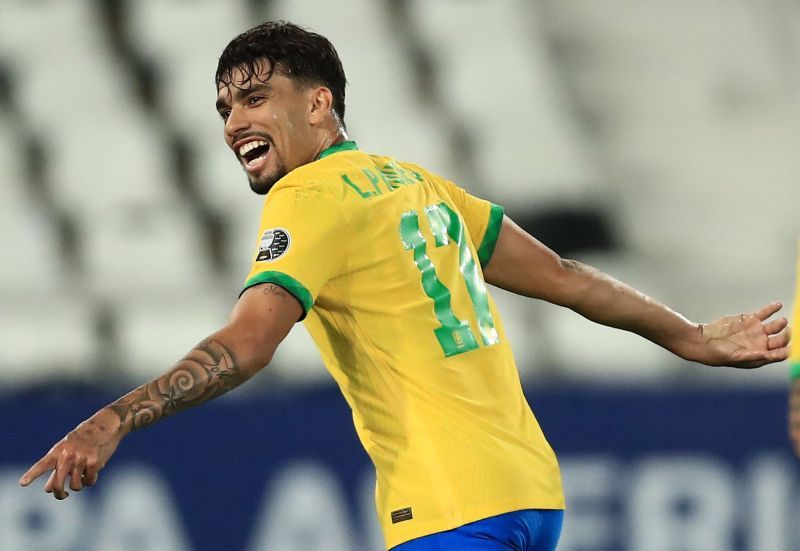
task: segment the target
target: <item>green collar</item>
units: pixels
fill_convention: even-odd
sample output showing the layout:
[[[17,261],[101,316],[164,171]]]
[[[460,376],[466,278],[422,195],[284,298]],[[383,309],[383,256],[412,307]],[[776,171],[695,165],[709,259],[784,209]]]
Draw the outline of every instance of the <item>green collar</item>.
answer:
[[[318,160],[330,155],[341,151],[354,150],[358,150],[357,144],[353,140],[349,141],[344,141],[337,144],[331,146],[321,152],[318,157]]]

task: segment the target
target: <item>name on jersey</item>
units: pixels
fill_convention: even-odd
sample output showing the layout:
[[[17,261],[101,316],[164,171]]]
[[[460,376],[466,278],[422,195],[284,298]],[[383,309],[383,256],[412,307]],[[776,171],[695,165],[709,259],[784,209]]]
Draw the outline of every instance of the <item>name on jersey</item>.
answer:
[[[361,198],[367,199],[396,191],[404,186],[417,184],[425,179],[418,172],[400,167],[395,161],[390,161],[378,170],[363,168],[360,172],[364,175],[355,175],[341,174],[341,180]]]

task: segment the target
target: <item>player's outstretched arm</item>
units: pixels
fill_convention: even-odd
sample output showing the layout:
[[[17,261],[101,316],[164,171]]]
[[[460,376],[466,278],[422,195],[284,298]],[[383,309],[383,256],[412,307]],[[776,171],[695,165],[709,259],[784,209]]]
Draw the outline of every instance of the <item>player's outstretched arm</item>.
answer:
[[[21,477],[20,484],[26,486],[45,473],[51,473],[44,489],[58,500],[69,496],[64,487],[68,477],[70,489],[77,491],[96,483],[99,471],[103,468],[123,438],[132,431],[152,424],[172,414],[199,405],[240,385],[269,363],[276,348],[302,314],[302,307],[297,299],[277,285],[263,284],[247,289],[234,309],[229,324],[197,345],[168,372],[132,391],[100,410],[71,431]]]
[[[576,261],[561,258],[505,216],[495,249],[484,273],[487,282],[518,294],[541,299],[570,308],[592,321],[637,333],[683,358],[711,365],[723,365],[751,369],[788,358],[789,335],[786,318],[768,319],[782,308],[780,303],[771,303],[752,313],[724,317],[710,323],[693,323],[663,304],[596,269]]]

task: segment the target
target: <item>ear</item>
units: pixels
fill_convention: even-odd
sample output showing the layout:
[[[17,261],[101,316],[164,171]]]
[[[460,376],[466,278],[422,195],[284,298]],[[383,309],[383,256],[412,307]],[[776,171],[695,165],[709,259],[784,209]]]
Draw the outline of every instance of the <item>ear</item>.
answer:
[[[313,125],[321,124],[327,117],[331,115],[333,99],[331,90],[326,87],[317,87],[311,89],[309,109],[309,122]]]

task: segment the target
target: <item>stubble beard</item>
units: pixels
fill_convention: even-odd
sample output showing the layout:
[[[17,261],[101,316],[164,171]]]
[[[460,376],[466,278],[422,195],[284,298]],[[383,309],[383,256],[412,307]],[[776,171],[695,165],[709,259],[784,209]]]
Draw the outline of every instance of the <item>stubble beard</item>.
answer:
[[[248,176],[249,183],[252,191],[257,194],[262,195],[266,195],[274,185],[278,181],[285,176],[288,172],[283,165],[279,163],[274,171],[268,174],[255,178]]]

